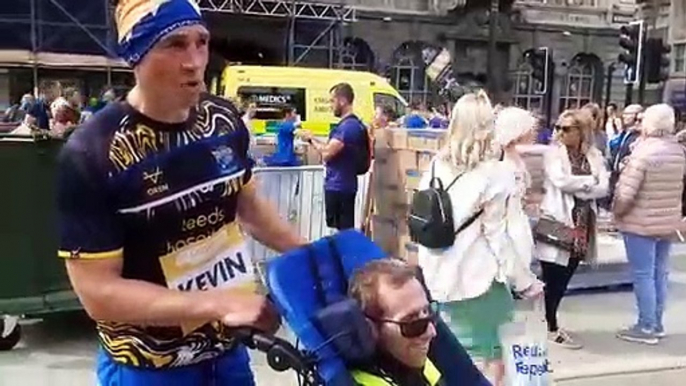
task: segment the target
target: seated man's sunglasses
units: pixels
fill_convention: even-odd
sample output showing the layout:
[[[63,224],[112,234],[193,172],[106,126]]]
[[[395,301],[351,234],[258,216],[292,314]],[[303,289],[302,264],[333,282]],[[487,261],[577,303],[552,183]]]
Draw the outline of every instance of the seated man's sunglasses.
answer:
[[[402,336],[406,338],[416,338],[426,333],[430,323],[435,325],[438,313],[437,314],[438,303],[432,302],[429,307],[428,316],[407,321],[401,321],[382,319],[376,319],[377,322],[388,323],[398,325]]]

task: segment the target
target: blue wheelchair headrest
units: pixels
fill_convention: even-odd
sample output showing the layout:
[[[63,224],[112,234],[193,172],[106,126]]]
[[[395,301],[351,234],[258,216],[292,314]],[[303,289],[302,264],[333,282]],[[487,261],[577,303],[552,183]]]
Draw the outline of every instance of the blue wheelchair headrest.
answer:
[[[347,231],[317,241],[307,246],[287,253],[269,263],[266,272],[266,283],[272,298],[283,317],[306,349],[316,356],[320,375],[328,385],[354,385],[353,379],[349,374],[348,367],[367,360],[374,352],[375,343],[365,317],[356,302],[347,297],[348,280],[354,271],[370,261],[385,258],[384,251],[362,234],[356,231]]]
[[[354,386],[355,382],[350,374],[349,368],[367,360],[374,350],[375,343],[365,317],[355,301],[347,297],[348,281],[353,272],[371,261],[386,258],[385,252],[365,236],[357,231],[343,231],[330,237],[319,240],[305,247],[290,251],[268,263],[266,267],[266,283],[271,297],[280,313],[304,347],[314,358],[316,370],[326,386]],[[443,381],[449,386],[486,386],[490,385],[472,363],[467,354],[445,324],[439,318],[437,322],[437,336],[432,344],[429,357],[441,372]],[[417,278],[423,281],[420,270]]]

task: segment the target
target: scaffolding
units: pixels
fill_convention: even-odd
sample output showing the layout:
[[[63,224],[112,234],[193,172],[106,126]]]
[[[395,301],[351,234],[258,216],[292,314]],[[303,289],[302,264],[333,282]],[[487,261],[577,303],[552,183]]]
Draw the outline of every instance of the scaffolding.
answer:
[[[0,67],[33,67],[33,82],[37,85],[39,68],[97,68],[107,72],[107,83],[111,83],[113,70],[125,70],[126,66],[115,54],[115,30],[112,24],[113,9],[110,0],[23,0],[21,1],[0,1]],[[308,64],[308,58],[326,56],[327,64],[331,67],[340,66],[344,25],[356,21],[356,8],[347,5],[297,0],[196,0],[203,12],[226,13],[248,16],[282,18],[288,21],[287,57],[289,65]]]
[[[122,61],[118,60],[112,45],[114,31],[111,24],[112,11],[108,0],[98,0],[85,2],[81,0],[26,0],[0,2],[0,66],[7,68],[31,68],[34,88],[38,85],[39,73],[44,69],[61,69],[105,72],[108,85],[112,83],[112,71],[116,69],[126,71],[126,66]]]
[[[202,11],[262,17],[288,18],[288,29],[287,60],[289,65],[321,63],[324,59],[329,67],[336,67],[341,66],[342,59],[344,26],[357,20],[355,8],[347,5],[289,0],[196,0]]]

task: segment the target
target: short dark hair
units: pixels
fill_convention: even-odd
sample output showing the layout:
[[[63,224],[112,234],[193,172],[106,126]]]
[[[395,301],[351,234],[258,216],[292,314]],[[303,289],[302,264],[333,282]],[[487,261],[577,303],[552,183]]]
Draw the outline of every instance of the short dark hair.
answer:
[[[330,89],[330,93],[333,93],[337,97],[344,98],[348,103],[353,104],[355,96],[354,91],[351,85],[347,83],[343,82],[335,85]]]
[[[294,108],[291,106],[286,106],[282,108],[282,116],[285,117],[289,115],[294,112]]]

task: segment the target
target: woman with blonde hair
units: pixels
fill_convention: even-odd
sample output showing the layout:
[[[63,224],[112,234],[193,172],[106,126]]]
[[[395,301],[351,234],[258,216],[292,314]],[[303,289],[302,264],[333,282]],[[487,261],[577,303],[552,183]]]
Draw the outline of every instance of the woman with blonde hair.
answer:
[[[573,338],[571,334],[559,327],[557,319],[557,311],[571,279],[581,261],[591,262],[596,259],[597,251],[596,217],[597,211],[596,199],[606,196],[608,191],[609,175],[603,155],[593,144],[594,121],[590,113],[583,110],[567,110],[560,115],[555,126],[555,145],[544,154],[545,176],[545,193],[541,206],[541,221],[534,231],[535,236],[539,241],[536,245],[536,254],[541,264],[543,280],[545,284],[545,308],[550,342],[568,349],[579,349],[583,346]],[[548,234],[542,227],[545,218],[552,229],[567,229],[562,233],[569,238],[562,243],[552,241],[560,234]]]
[[[521,253],[523,249],[512,236],[512,230],[518,226],[511,213],[522,208],[518,198],[518,188],[512,169],[504,168],[499,159],[500,151],[493,141],[494,116],[490,101],[484,92],[464,95],[454,107],[450,124],[447,145],[432,162],[431,171],[425,175],[419,186],[420,190],[429,189],[432,176],[439,179],[445,187],[451,186],[448,191],[452,206],[452,215],[456,230],[477,214],[475,221],[457,233],[453,245],[443,250],[419,247],[419,264],[423,269],[427,285],[434,299],[441,303],[442,313],[452,330],[471,355],[495,380],[496,385],[502,385],[504,371],[499,333],[499,327],[512,319],[514,307],[511,290],[529,297],[541,292],[541,284],[530,270],[531,253]]]

